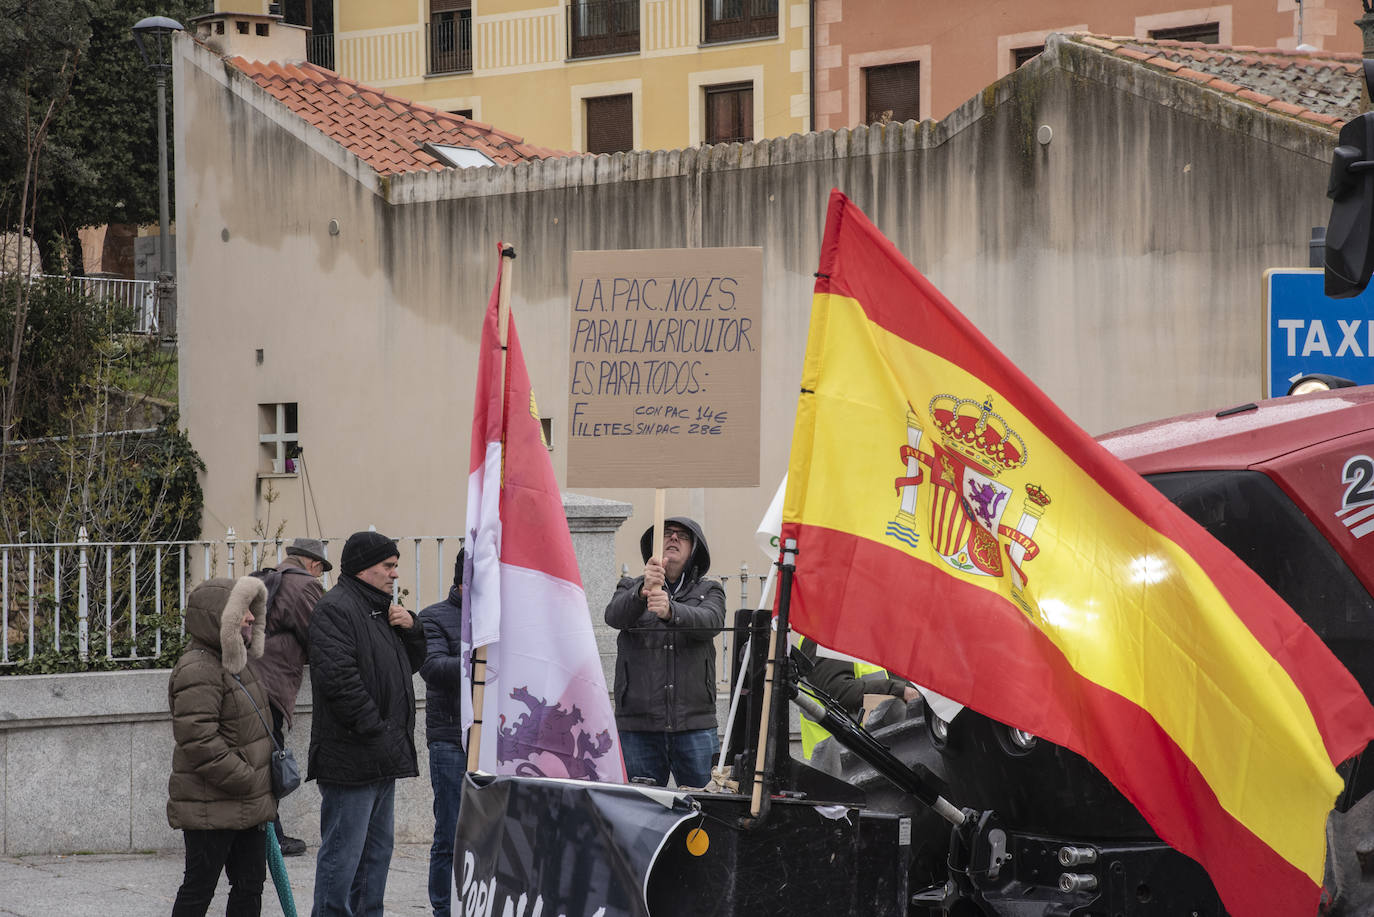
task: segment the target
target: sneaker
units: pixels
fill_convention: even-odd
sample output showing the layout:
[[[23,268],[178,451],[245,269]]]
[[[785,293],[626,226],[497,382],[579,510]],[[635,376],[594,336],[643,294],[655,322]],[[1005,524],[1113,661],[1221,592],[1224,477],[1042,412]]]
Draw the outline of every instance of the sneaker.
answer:
[[[283,856],[296,856],[303,855],[306,851],[307,847],[305,842],[300,839],[286,836],[281,839],[280,845]]]

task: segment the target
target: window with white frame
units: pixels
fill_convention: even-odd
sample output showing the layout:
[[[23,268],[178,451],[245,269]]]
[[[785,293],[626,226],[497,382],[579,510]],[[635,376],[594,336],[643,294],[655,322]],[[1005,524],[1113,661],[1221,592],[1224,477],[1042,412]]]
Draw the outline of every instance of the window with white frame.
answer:
[[[259,426],[260,473],[293,474],[297,472],[296,458],[300,454],[298,432],[298,403],[258,404]]]

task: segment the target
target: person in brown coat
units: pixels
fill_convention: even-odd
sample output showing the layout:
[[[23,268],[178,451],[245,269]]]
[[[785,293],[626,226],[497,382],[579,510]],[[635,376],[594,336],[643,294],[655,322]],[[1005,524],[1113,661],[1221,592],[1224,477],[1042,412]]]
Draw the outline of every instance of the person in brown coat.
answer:
[[[322,540],[296,537],[285,549],[286,556],[277,567],[254,574],[267,584],[269,598],[264,655],[253,663],[266,687],[269,697],[273,735],[279,745],[285,747],[285,731],[292,726],[294,708],[308,658],[310,616],[324,590],[318,578],[333,568],[326,556]],[[285,834],[279,817],[273,825],[283,856],[302,855],[306,850],[305,841]]]
[[[266,711],[269,696],[247,661],[250,654],[260,658],[264,644],[266,586],[258,579],[244,576],[236,581],[220,577],[203,582],[190,593],[184,615],[188,644],[170,676],[168,694],[175,742],[167,808],[168,823],[185,834],[185,874],[173,907],[173,917],[202,917],[211,903],[221,870],[227,874],[230,885],[226,914],[230,917],[258,917],[266,871],[266,837],[263,829],[277,814],[268,768],[273,743],[259,711]]]

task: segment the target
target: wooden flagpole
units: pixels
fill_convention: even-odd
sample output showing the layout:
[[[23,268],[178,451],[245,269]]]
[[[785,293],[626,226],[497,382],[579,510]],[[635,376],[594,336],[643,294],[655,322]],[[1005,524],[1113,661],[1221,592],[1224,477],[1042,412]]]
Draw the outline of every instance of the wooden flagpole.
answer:
[[[666,490],[658,487],[655,491],[655,505],[653,525],[653,552],[651,556],[662,562],[664,518],[665,514],[665,504]]]
[[[773,710],[776,704],[787,702],[781,697],[782,661],[789,651],[788,621],[790,605],[791,585],[797,551],[797,541],[789,538],[784,541],[780,567],[778,611],[770,636],[761,707],[755,767],[753,778],[750,818],[746,820],[746,827],[757,827],[767,816],[771,799],[769,791],[778,743],[787,739],[775,735]]]
[[[486,663],[486,645],[474,649],[472,664],[472,700],[474,720],[469,730],[467,768],[469,772],[478,770],[479,764],[485,695]],[[502,394],[502,461],[501,484],[504,485],[506,389],[507,349],[510,308],[510,297],[512,265],[502,265],[498,297],[498,333],[502,356],[500,367],[500,382]],[[500,257],[514,261],[516,254],[513,247],[500,243]]]

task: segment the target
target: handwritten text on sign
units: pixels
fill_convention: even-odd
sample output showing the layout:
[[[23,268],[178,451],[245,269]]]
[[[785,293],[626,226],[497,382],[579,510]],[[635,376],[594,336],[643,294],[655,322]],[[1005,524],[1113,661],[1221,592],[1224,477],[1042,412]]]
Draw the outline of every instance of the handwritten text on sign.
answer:
[[[761,248],[577,252],[572,255],[570,275],[570,379],[568,483],[572,486],[648,486],[659,487],[756,486],[758,481],[759,377],[761,348]]]

